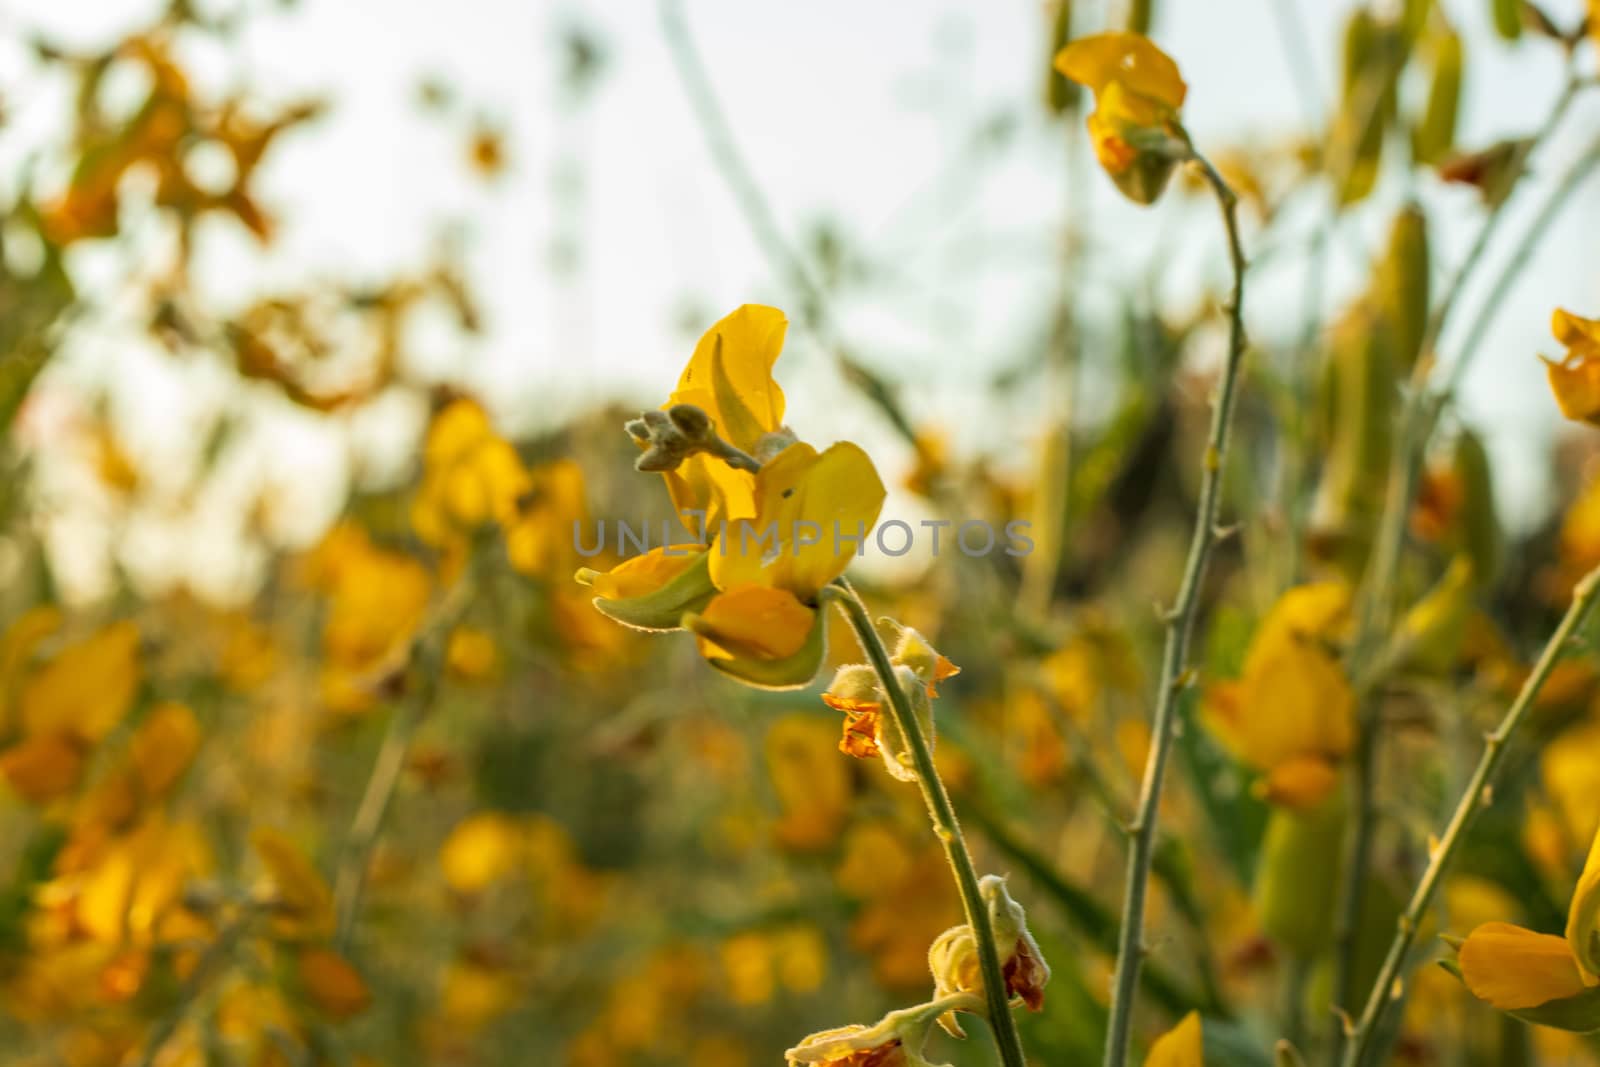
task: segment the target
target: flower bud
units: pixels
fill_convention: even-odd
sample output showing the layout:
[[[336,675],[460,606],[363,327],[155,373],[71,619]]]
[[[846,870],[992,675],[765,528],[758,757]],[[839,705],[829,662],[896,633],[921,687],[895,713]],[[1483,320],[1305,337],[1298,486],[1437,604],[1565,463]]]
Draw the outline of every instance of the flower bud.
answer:
[[[899,638],[890,659],[893,664],[909,668],[926,689],[929,697],[937,695],[936,688],[939,683],[959,673],[961,669],[937,651],[921,633],[910,627],[901,627]]]
[[[1004,877],[987,874],[979,883],[980,894],[986,903],[988,918],[1000,958],[1008,998],[1017,997],[1032,1011],[1040,1011],[1043,1005],[1043,990],[1050,977],[1050,972],[1037,943],[1027,926],[1025,911],[1009,894]],[[981,997],[984,989],[977,943],[970,926],[964,924],[944,931],[930,946],[929,965],[935,981],[935,1000],[957,993],[971,993]],[[965,1036],[951,1011],[939,1017],[940,1025],[955,1037]]]

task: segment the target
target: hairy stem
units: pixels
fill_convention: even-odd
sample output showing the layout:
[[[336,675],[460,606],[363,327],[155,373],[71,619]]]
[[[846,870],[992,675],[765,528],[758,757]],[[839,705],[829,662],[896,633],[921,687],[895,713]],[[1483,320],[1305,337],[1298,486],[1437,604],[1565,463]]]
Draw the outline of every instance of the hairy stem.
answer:
[[[1152,739],[1131,834],[1120,936],[1103,1067],[1124,1067],[1127,1059],[1134,997],[1145,952],[1143,941],[1144,909],[1155,847],[1160,795],[1174,737],[1177,703],[1189,680],[1188,655],[1200,591],[1210,553],[1220,535],[1217,524],[1228,435],[1246,342],[1243,324],[1244,279],[1247,266],[1239,234],[1236,196],[1212,165],[1191,149],[1191,160],[1199,166],[1218,201],[1226,231],[1233,274],[1229,345],[1211,421],[1195,523],[1177,599],[1167,616],[1167,630],[1152,726]]]
[[[887,650],[870,617],[869,611],[854,590],[841,579],[837,585],[843,594],[838,599],[872,667],[878,675],[896,723],[911,749],[913,764],[937,836],[942,843],[961,896],[965,916],[977,942],[991,1029],[1005,1067],[1025,1067],[1026,1063],[1011,1008],[987,906],[980,893],[977,873],[951,801],[935,765],[930,745],[898,681]]]
[[[1568,610],[1546,644],[1534,668],[1498,726],[1486,736],[1484,751],[1398,924],[1397,930],[1359,1018],[1353,1025],[1342,1061],[1343,1067],[1363,1067],[1374,1036],[1388,1009],[1399,1000],[1394,991],[1406,958],[1442,878],[1481,809],[1490,802],[1496,774],[1505,755],[1507,744],[1528,709],[1532,706],[1564,651],[1600,596],[1600,567],[1587,574],[1576,586]]]

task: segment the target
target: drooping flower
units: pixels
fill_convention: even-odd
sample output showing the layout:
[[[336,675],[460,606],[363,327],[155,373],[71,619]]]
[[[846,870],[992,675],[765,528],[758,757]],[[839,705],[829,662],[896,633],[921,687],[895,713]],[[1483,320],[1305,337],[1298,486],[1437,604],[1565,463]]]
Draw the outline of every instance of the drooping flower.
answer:
[[[1571,900],[1564,937],[1540,933],[1506,922],[1489,922],[1476,927],[1460,946],[1457,958],[1461,978],[1474,995],[1496,1007],[1529,1022],[1582,1032],[1600,1029],[1600,834],[1596,835]]]
[[[1570,419],[1600,426],[1600,320],[1587,319],[1558,308],[1553,315],[1552,332],[1558,341],[1567,348],[1567,354],[1559,361],[1544,359],[1551,388],[1563,415]]]
[[[1141,204],[1150,204],[1161,194],[1181,156],[1176,140],[1178,116],[1188,90],[1175,62],[1149,39],[1137,33],[1111,32],[1084,37],[1067,45],[1056,57],[1056,68],[1067,77],[1089,88],[1095,95],[1096,107],[1086,120],[1098,161],[1125,195]]]

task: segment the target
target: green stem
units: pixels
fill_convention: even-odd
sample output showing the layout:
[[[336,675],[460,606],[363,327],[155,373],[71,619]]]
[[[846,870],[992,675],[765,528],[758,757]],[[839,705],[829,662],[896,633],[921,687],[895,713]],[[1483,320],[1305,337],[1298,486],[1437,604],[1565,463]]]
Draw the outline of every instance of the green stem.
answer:
[[[1152,727],[1152,740],[1131,835],[1118,952],[1103,1063],[1105,1067],[1123,1067],[1127,1060],[1134,996],[1146,948],[1143,943],[1144,910],[1155,845],[1161,790],[1174,738],[1177,701],[1189,682],[1188,654],[1202,582],[1211,550],[1221,533],[1217,527],[1226,446],[1245,347],[1243,320],[1244,278],[1247,265],[1240,240],[1236,196],[1209,161],[1190,148],[1191,160],[1201,168],[1218,201],[1226,231],[1233,274],[1229,347],[1212,416],[1194,529],[1176,603],[1167,615],[1166,637]]]
[[[1432,855],[1431,860],[1397,925],[1397,930],[1358,1020],[1353,1024],[1342,1067],[1362,1067],[1384,1014],[1400,999],[1392,993],[1406,958],[1442,878],[1480,810],[1491,801],[1495,775],[1505,755],[1507,743],[1536,699],[1566,648],[1600,596],[1600,567],[1587,574],[1575,587],[1569,609],[1546,644],[1531,674],[1496,729],[1486,736],[1484,751]]]
[[[838,599],[871,665],[877,673],[897,726],[911,749],[913,765],[937,835],[942,844],[955,877],[967,922],[976,937],[991,1030],[1005,1067],[1027,1067],[1012,1011],[986,903],[980,893],[977,873],[947,791],[937,771],[930,744],[897,679],[889,654],[862,600],[842,578],[837,585],[843,594]]]

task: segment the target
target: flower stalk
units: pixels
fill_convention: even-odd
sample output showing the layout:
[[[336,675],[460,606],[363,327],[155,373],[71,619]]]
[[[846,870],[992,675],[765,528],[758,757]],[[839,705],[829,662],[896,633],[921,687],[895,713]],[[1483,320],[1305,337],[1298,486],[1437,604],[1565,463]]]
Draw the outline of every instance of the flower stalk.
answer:
[[[929,742],[897,678],[887,649],[876,629],[866,605],[842,577],[835,584],[845,593],[837,600],[851,624],[856,637],[880,681],[896,724],[906,740],[914,769],[937,836],[943,846],[958,887],[967,923],[975,933],[990,1027],[1005,1067],[1026,1067],[1016,1023],[1011,1014],[1007,988],[987,904],[981,894],[977,873],[949,795],[938,773]]]
[[[1577,583],[1567,612],[1547,642],[1535,666],[1497,727],[1486,736],[1484,751],[1397,926],[1397,930],[1359,1017],[1351,1025],[1341,1067],[1364,1067],[1373,1049],[1373,1040],[1387,1011],[1401,999],[1393,994],[1405,960],[1445,872],[1482,808],[1490,802],[1495,779],[1510,739],[1535,700],[1566,649],[1600,597],[1600,568],[1596,568]]]
[[[1240,238],[1236,195],[1212,164],[1190,145],[1187,149],[1188,160],[1199,168],[1217,199],[1226,233],[1233,277],[1229,314],[1230,341],[1212,414],[1195,523],[1177,599],[1166,616],[1166,635],[1152,727],[1152,740],[1133,822],[1122,911],[1123,923],[1119,941],[1103,1067],[1124,1067],[1127,1060],[1134,998],[1146,949],[1143,942],[1145,904],[1155,849],[1159,805],[1166,767],[1174,741],[1178,698],[1190,683],[1189,650],[1201,588],[1211,551],[1225,532],[1218,527],[1222,480],[1228,437],[1246,343],[1243,319],[1244,286],[1247,263]]]

